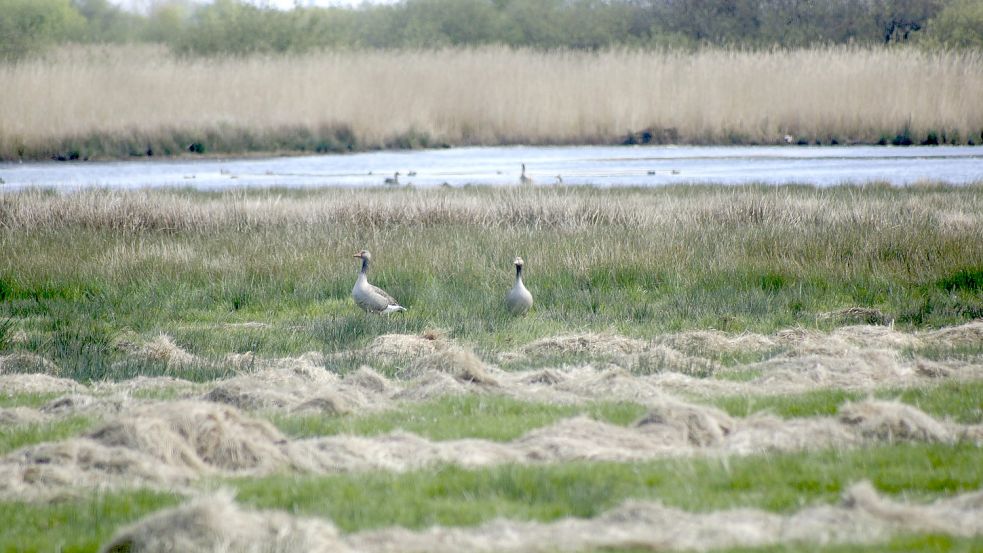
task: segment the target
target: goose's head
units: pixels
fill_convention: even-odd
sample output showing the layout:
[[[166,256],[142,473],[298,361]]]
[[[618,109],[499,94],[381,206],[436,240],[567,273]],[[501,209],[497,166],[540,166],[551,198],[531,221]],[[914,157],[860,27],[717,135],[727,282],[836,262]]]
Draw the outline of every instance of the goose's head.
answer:
[[[371,260],[371,255],[369,251],[365,250],[361,250],[352,256],[354,257],[352,258],[360,258],[364,260],[369,261]]]
[[[517,256],[513,259],[513,264],[517,267],[523,267],[524,263],[523,259],[521,257]]]

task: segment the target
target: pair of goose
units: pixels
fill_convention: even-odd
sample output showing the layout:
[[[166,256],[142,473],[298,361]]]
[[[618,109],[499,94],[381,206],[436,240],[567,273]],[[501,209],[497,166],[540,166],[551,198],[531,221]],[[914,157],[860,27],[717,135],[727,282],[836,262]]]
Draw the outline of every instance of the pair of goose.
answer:
[[[369,283],[367,279],[367,271],[372,258],[370,252],[366,250],[361,250],[352,257],[361,259],[361,268],[352,291],[352,296],[356,304],[367,312],[383,314],[406,311],[393,297],[383,290]],[[516,269],[516,275],[514,285],[505,300],[506,306],[513,315],[521,315],[527,312],[533,303],[533,297],[523,284],[521,274],[524,263],[521,257],[516,257],[513,262]]]

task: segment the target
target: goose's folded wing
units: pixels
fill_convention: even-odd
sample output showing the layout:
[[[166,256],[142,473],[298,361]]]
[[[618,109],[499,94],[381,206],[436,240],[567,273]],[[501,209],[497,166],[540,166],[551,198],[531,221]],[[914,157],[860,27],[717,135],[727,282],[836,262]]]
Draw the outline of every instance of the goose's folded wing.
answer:
[[[390,295],[380,288],[373,285],[369,285],[371,291],[377,294],[389,302],[390,305],[398,305],[398,302]]]

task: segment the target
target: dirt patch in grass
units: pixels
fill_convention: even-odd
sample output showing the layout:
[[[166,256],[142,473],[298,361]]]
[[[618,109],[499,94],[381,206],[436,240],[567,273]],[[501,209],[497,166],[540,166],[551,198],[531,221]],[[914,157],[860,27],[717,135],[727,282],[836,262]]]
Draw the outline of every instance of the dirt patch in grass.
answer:
[[[161,511],[118,532],[102,549],[103,553],[118,552],[200,551],[225,550],[295,552],[360,551],[367,552],[437,552],[484,551],[507,552],[584,551],[604,549],[703,550],[742,547],[762,547],[782,544],[879,543],[899,533],[923,533],[973,537],[983,532],[983,492],[972,492],[926,504],[895,500],[881,495],[866,481],[850,486],[838,504],[810,506],[786,515],[747,508],[695,513],[649,501],[630,501],[593,519],[566,518],[546,523],[498,519],[475,527],[434,527],[417,531],[400,528],[387,528],[341,536],[330,521],[291,516],[283,512],[250,510],[235,504],[227,492],[198,498],[181,506]]]

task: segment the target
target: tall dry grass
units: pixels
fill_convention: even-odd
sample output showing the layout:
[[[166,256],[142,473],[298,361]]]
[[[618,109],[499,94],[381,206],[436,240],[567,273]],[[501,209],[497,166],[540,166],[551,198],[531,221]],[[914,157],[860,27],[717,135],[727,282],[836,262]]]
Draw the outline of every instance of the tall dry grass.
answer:
[[[939,140],[961,143],[982,141],[983,105],[974,91],[983,90],[983,56],[978,52],[929,52],[906,49],[827,48],[754,52],[711,50],[696,52],[617,50],[599,52],[514,50],[502,47],[432,51],[368,51],[328,52],[292,57],[183,59],[157,48],[120,47],[66,51],[46,59],[0,66],[0,153],[4,158],[43,157],[84,137],[103,136],[103,147],[113,138],[138,144],[176,133],[212,141],[211,150],[290,148],[289,133],[314,134],[344,129],[345,147],[369,148],[397,144],[407,136],[423,136],[425,144],[604,143],[620,141],[630,134],[653,129],[651,140],[687,143],[776,143],[788,134],[807,141],[874,142],[906,134],[918,142],[935,133]]]

